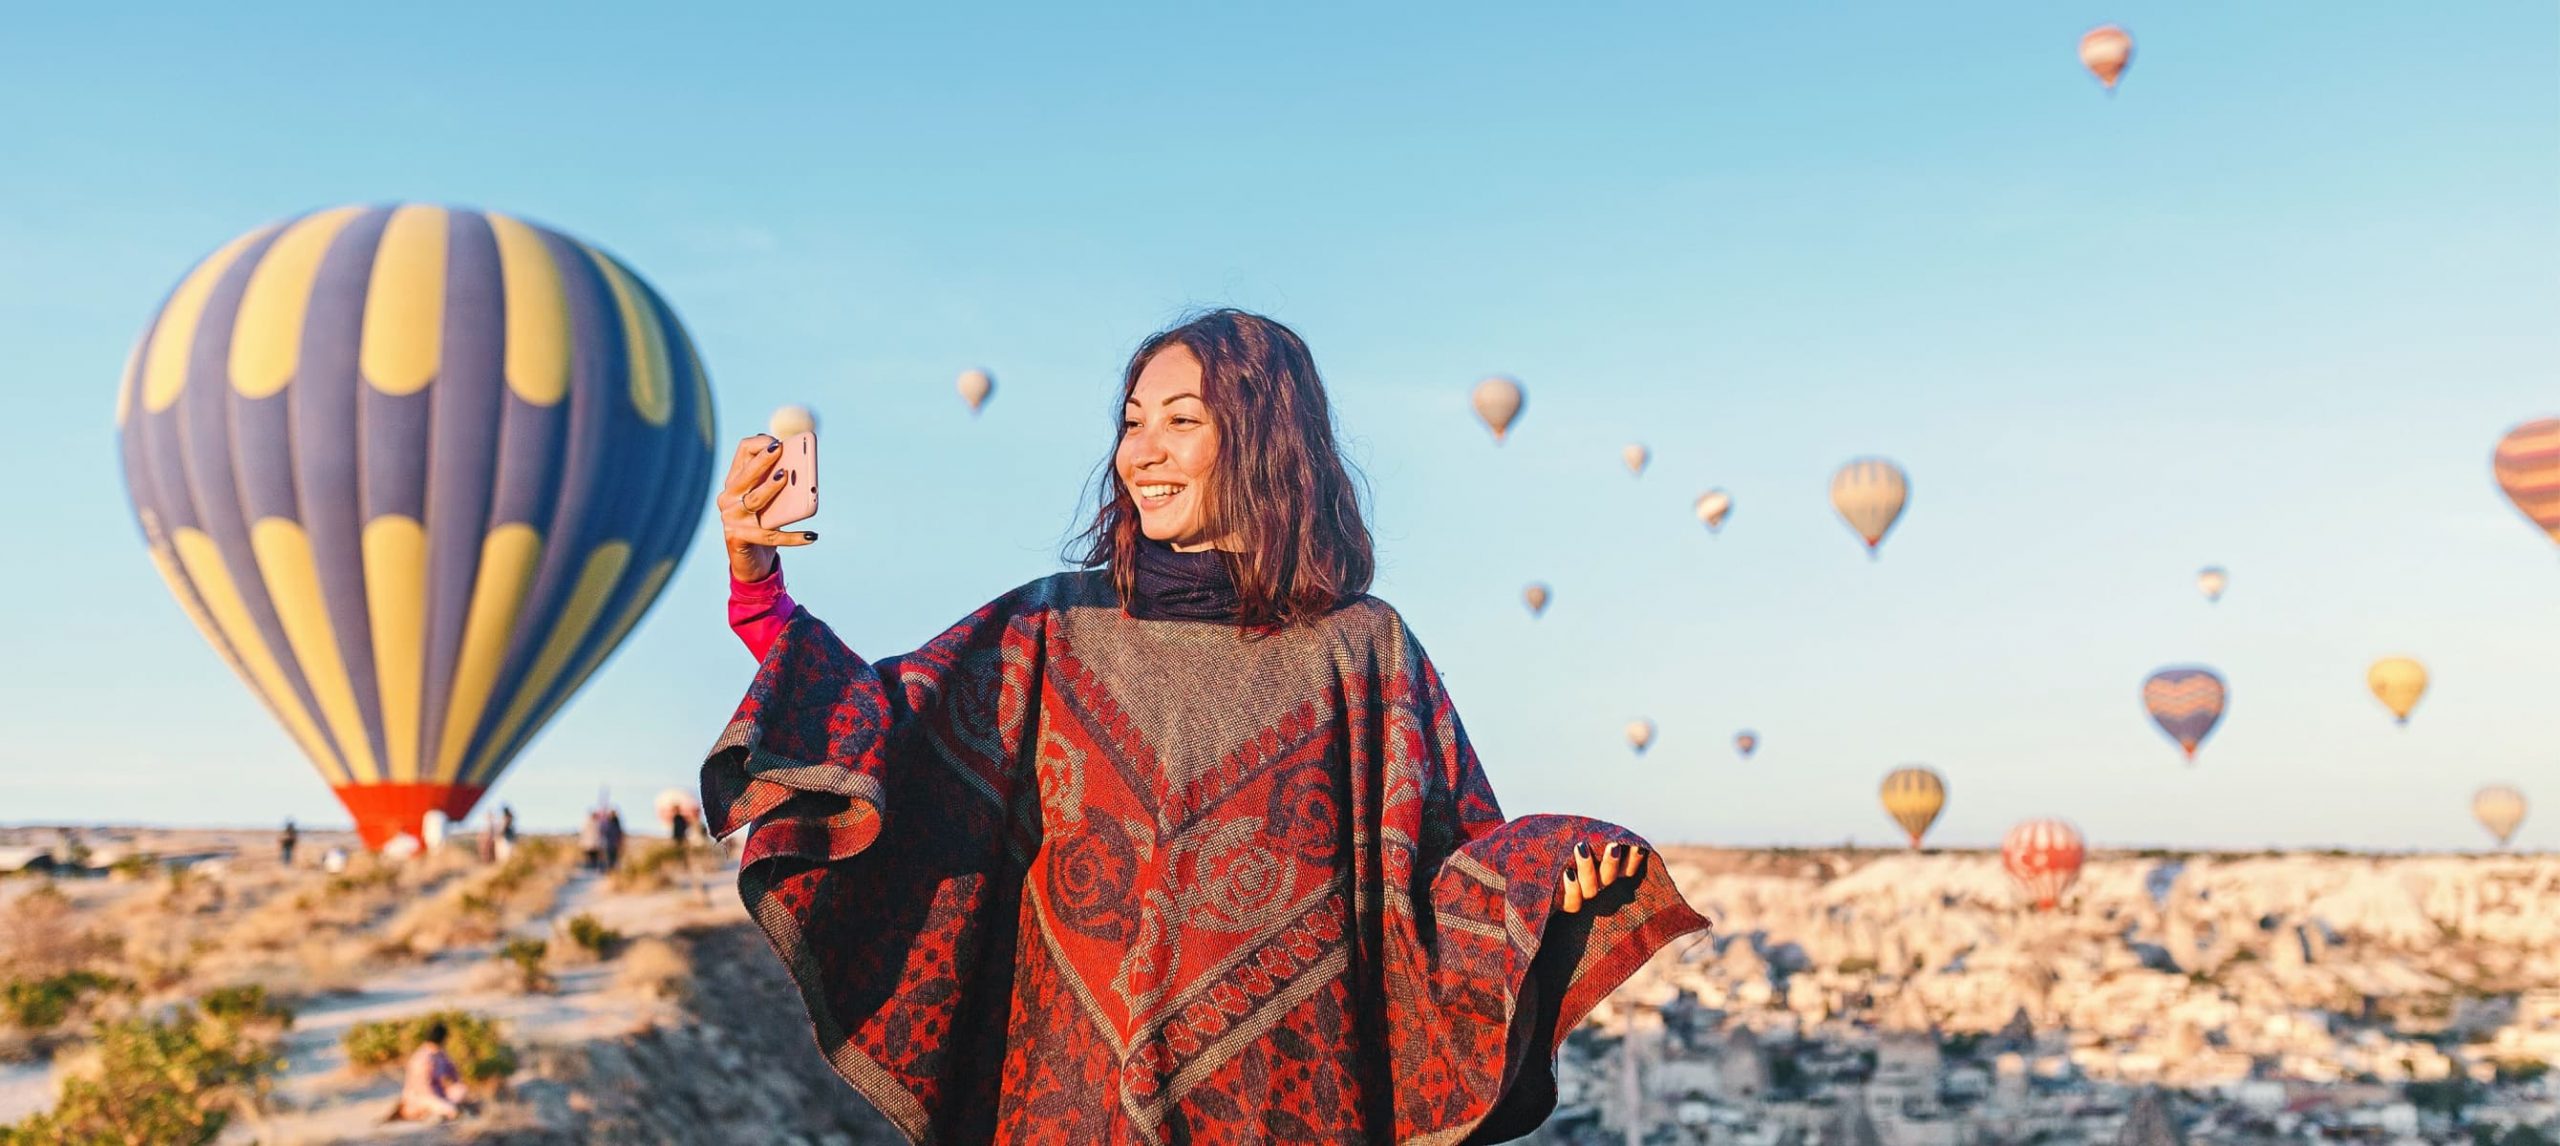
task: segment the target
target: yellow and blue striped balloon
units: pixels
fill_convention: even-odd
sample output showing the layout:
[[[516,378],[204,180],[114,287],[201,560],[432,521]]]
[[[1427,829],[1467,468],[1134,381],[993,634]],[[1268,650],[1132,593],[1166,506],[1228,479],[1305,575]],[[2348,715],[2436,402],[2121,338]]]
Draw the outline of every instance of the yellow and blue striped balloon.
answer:
[[[117,416],[126,484],[151,556],[182,607],[339,794],[369,847],[417,830],[430,809],[457,821],[640,620],[671,577],[702,511],[712,474],[715,431],[707,375],[674,310],[629,267],[581,240],[498,213],[406,204],[321,210],[259,228],[227,243],[184,274],[134,348],[120,387]]]

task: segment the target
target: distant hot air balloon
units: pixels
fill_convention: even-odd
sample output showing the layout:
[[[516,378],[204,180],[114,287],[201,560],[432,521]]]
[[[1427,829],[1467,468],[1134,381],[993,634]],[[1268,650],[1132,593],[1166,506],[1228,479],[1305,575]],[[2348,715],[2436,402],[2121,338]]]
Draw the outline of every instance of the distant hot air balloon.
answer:
[[[1831,482],[1831,499],[1836,511],[1865,542],[1872,556],[1903,511],[1908,499],[1908,478],[1894,462],[1878,458],[1860,458],[1843,465]]]
[[[2053,819],[2035,819],[2016,824],[2004,838],[2001,856],[2003,867],[2041,911],[2054,908],[2076,882],[2085,858],[2085,844],[2078,830],[2066,822]]]
[[[2191,763],[2200,744],[2212,731],[2223,714],[2228,694],[2223,680],[2212,670],[2200,667],[2175,667],[2158,670],[2145,681],[2142,692],[2146,709],[2162,731],[2180,746]]]
[[[420,836],[430,810],[459,821],[522,748],[606,660],[669,583],[709,498],[715,430],[708,378],[676,313],[628,266],[576,238],[493,212],[406,205],[321,210],[240,235],[186,272],[144,333],[124,374],[117,411],[124,477],[149,554],[188,616],[337,792],[368,847]]]
[[[2473,803],[2474,816],[2496,839],[2499,847],[2505,847],[2526,814],[2526,801],[2522,793],[2512,786],[2497,784],[2484,787],[2476,793]]]
[[[1718,531],[1733,507],[1733,498],[1722,489],[1715,489],[1702,494],[1695,503],[1694,511],[1699,520],[1709,528],[1711,533]]]
[[[2117,85],[2119,78],[2130,62],[2133,46],[2130,34],[2118,26],[2108,23],[2085,33],[2079,45],[2079,56],[2085,67],[2111,92]]]
[[[654,798],[654,809],[657,820],[663,826],[671,828],[677,813],[681,812],[689,819],[698,824],[701,818],[701,811],[698,799],[687,789],[671,787],[663,790]]]
[[[2499,443],[2493,454],[2493,472],[2500,487],[2524,516],[2555,542],[2560,542],[2560,419],[2542,419],[2521,424],[2510,431]]]
[[[1747,760],[1755,753],[1759,742],[1756,732],[1749,730],[1744,730],[1737,733],[1734,739],[1735,748],[1742,759]]]
[[[1524,589],[1523,598],[1534,618],[1542,615],[1549,602],[1551,594],[1549,589],[1544,583],[1531,583]]]
[[[969,369],[960,374],[956,381],[956,389],[963,398],[973,415],[978,414],[994,390],[994,383],[991,375],[983,369]]]
[[[1896,768],[1885,777],[1881,792],[1882,803],[1891,818],[1904,829],[1914,850],[1918,849],[1926,832],[1940,814],[1945,801],[1945,787],[1942,777],[1932,769],[1917,765]]]
[[[2368,670],[2368,685],[2377,698],[2394,714],[2397,723],[2405,726],[2410,713],[2425,691],[2429,677],[2422,664],[2411,658],[2393,656],[2377,660]]]
[[[2196,583],[2199,590],[2210,602],[2217,602],[2226,590],[2229,580],[2227,571],[2218,566],[2204,568],[2197,574]]]
[[[768,431],[773,437],[788,438],[801,433],[813,431],[817,425],[816,415],[806,405],[791,404],[777,408],[769,418]]]
[[[1474,390],[1471,399],[1474,410],[1490,429],[1498,444],[1504,440],[1508,429],[1524,407],[1525,395],[1517,380],[1498,375],[1483,379]]]
[[[1654,736],[1654,724],[1648,719],[1639,719],[1629,723],[1625,730],[1626,737],[1636,753],[1641,756],[1648,748]]]
[[[1649,462],[1650,453],[1648,448],[1642,444],[1630,444],[1622,448],[1622,458],[1630,473],[1640,477]]]

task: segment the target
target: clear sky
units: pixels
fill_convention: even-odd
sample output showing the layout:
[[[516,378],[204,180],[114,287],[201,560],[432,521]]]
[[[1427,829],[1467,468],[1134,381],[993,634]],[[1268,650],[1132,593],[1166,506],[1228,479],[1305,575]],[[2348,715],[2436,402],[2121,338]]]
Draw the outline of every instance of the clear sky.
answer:
[[[0,45],[0,663],[0,822],[344,823],[333,797],[192,629],[147,563],[114,460],[113,387],[126,350],[175,278],[212,247],[264,221],[337,202],[437,201],[517,212],[601,244],[643,272],[684,316],[712,372],[725,442],[797,400],[827,419],[825,540],[791,560],[797,596],[869,653],[907,650],[1003,589],[1049,571],[1111,432],[1116,370],[1137,340],[1196,305],[1270,312],[1311,342],[1373,491],[1385,596],[1442,666],[1507,811],[1580,810],[1667,840],[1731,843],[1886,841],[1875,786],[1890,766],[1926,761],[1950,780],[1939,842],[1984,845],[2024,815],[2069,816],[2098,844],[2472,846],[2471,790],[2505,778],[2540,802],[2519,843],[2560,847],[2560,558],[2497,494],[2488,452],[2513,422],[2560,413],[2560,14],[2547,0],[2427,4],[1977,3],[821,6],[705,22],[701,5],[308,5],[289,17],[183,4],[24,7]],[[711,521],[650,618],[496,790],[536,825],[567,824],[604,784],[628,801],[691,782],[752,669],[725,625],[717,529]],[[2231,713],[2191,770],[2141,714],[2137,689],[2154,667],[2212,663],[2232,682]],[[1911,508],[1874,564],[1825,503],[1829,471],[1867,452],[1904,463]],[[2436,683],[2405,731],[2364,690],[2364,666],[2393,651],[2423,657]],[[2131,28],[2138,55],[2113,99],[2077,67],[2076,38],[2105,20]],[[1524,380],[1528,410],[1499,449],[1466,410],[1468,388],[1496,370]],[[1688,515],[1705,487],[1730,488],[1739,507],[1712,539]],[[977,364],[1000,390],[973,422],[950,383]],[[1652,752],[1633,757],[1619,729],[1640,714],[1661,726]],[[2206,563],[2233,571],[2218,607],[2190,584]],[[1656,453],[1641,481],[1619,468],[1618,447],[1640,439]],[[1532,578],[1556,591],[1543,621],[1517,601]],[[1746,765],[1728,741],[1748,725],[1765,743]]]

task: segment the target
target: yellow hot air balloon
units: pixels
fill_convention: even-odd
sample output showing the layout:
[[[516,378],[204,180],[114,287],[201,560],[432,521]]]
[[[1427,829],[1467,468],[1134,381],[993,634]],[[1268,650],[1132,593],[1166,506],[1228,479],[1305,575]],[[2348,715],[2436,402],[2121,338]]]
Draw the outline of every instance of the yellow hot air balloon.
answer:
[[[1626,737],[1636,753],[1641,756],[1648,748],[1654,736],[1655,727],[1650,720],[1641,718],[1629,723],[1625,730]]]
[[[1542,583],[1531,583],[1524,589],[1523,598],[1534,618],[1542,615],[1549,602],[1551,595],[1549,587]]]
[[[1835,474],[1831,486],[1831,499],[1836,511],[1864,541],[1872,556],[1906,507],[1909,489],[1907,476],[1895,462],[1880,458],[1859,458],[1846,463]]]
[[[2394,715],[2398,723],[2405,725],[2412,710],[2425,692],[2428,682],[2427,672],[2419,662],[2408,657],[2384,657],[2374,663],[2368,671],[2368,685],[2375,695]]]
[[[2506,846],[2526,814],[2526,802],[2522,793],[2511,785],[2497,784],[2484,787],[2476,793],[2473,803],[2474,816],[2496,839],[2499,847]]]
[[[1649,462],[1650,454],[1648,447],[1640,443],[1632,443],[1622,448],[1622,458],[1630,473],[1636,476],[1641,476]]]
[[[1523,408],[1526,395],[1517,380],[1498,375],[1483,379],[1473,391],[1471,400],[1474,410],[1489,428],[1498,444],[1504,440],[1508,429]]]
[[[1895,769],[1886,776],[1881,789],[1882,802],[1890,817],[1906,831],[1913,849],[1918,849],[1925,834],[1942,810],[1945,800],[1945,785],[1939,774],[1926,766],[1913,765]]]
[[[956,389],[963,398],[973,415],[978,414],[994,390],[994,383],[990,373],[982,369],[970,369],[959,375],[956,381]]]

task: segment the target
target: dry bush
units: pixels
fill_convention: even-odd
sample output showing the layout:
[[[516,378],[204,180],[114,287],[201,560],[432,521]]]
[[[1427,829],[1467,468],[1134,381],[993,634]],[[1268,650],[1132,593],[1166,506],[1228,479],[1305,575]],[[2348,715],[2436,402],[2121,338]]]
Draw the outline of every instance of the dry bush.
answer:
[[[294,984],[297,990],[311,994],[354,993],[372,968],[374,944],[368,940],[316,935],[305,938],[297,950],[299,975]]]
[[[621,957],[614,983],[616,989],[655,998],[674,999],[682,997],[691,981],[692,967],[689,957],[673,943],[657,937],[645,937],[631,942]]]
[[[44,978],[90,967],[115,957],[121,945],[113,935],[88,928],[67,896],[48,883],[16,898],[0,916],[0,978]]]

